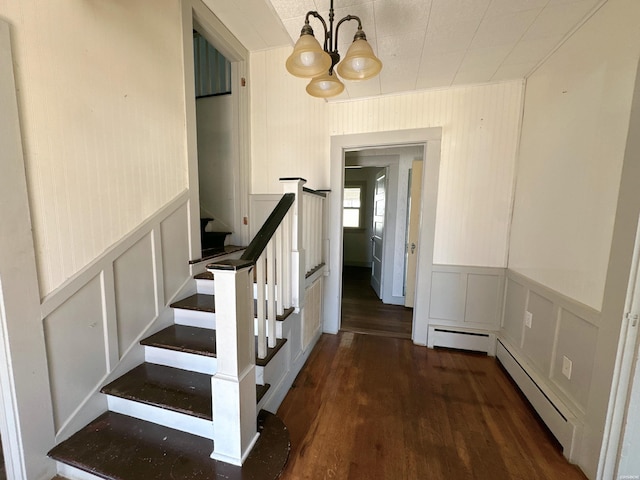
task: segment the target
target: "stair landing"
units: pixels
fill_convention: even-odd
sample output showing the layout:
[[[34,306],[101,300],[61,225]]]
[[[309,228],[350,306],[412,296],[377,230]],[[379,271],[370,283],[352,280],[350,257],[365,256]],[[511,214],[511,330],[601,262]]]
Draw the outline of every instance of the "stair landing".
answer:
[[[112,412],[106,412],[69,439],[56,446],[48,454],[54,459],[108,480],[164,480],[173,479],[196,480],[217,480],[222,478],[230,480],[269,480],[278,478],[286,463],[290,450],[289,431],[277,416],[262,410],[258,417],[258,430],[261,435],[242,467],[216,461],[210,458],[213,442],[207,439]]]

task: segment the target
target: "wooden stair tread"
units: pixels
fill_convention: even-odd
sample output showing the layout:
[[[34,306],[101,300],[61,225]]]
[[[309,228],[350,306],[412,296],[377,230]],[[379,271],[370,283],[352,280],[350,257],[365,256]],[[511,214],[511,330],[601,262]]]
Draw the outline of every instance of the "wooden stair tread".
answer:
[[[170,307],[175,308],[207,312],[215,313],[215,304],[213,295],[199,294],[195,294],[171,304]]]
[[[257,480],[272,480],[280,475],[288,458],[290,447],[288,430],[277,416],[261,410],[258,419],[258,431],[262,434],[241,468],[236,466],[211,459],[212,441],[207,439],[116,413],[106,412],[67,440],[53,448],[48,454],[51,458],[104,478],[114,480],[164,480],[172,478],[190,480],[213,480],[221,478],[232,480],[250,479]]]
[[[200,355],[212,357],[216,357],[217,353],[216,346],[216,337],[215,330],[197,327],[179,325],[175,324],[168,327],[144,339],[140,343],[143,345]],[[256,352],[256,366],[265,366],[275,355],[282,347],[286,343],[287,339],[277,339],[275,348],[268,348],[266,359],[259,359]],[[255,350],[257,351],[257,336]]]
[[[119,397],[205,419],[212,420],[211,390],[211,376],[205,374],[149,363],[143,363],[102,388],[101,393]]]
[[[216,357],[216,330],[180,325],[172,325],[139,342],[143,345],[150,346],[212,357]]]
[[[199,280],[214,280],[214,275],[211,271],[206,271],[201,273],[194,275],[194,279]]]
[[[258,358],[257,353],[258,345],[257,347],[258,340],[256,336],[256,343],[255,347],[256,355],[256,366],[262,366],[262,367],[266,366],[269,362],[284,345],[287,341],[287,339],[280,338],[276,339],[276,346],[273,348],[267,348],[267,356],[263,359]]]
[[[175,308],[182,309],[199,311],[215,313],[215,296],[213,295],[201,294],[197,293],[171,304],[171,308]],[[276,321],[283,321],[294,312],[294,308],[288,308],[284,310],[282,315],[276,315]],[[254,299],[254,313],[257,309],[257,300]]]

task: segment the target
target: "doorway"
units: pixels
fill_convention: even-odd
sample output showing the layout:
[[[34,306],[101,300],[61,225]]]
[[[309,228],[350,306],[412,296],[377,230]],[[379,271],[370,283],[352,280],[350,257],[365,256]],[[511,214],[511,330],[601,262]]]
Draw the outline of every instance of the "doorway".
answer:
[[[203,119],[196,109],[196,86],[194,52],[194,30],[230,63],[230,87],[233,95],[226,99],[224,108],[229,119],[225,128],[232,138],[227,144],[230,154],[225,156],[223,167],[225,181],[223,190],[214,188],[210,191],[223,192],[223,225],[219,227],[211,225],[210,229],[231,230],[232,234],[228,241],[242,245],[248,244],[249,232],[246,220],[248,216],[249,202],[250,163],[248,133],[250,129],[249,94],[247,86],[249,53],[210,10],[201,2],[190,0],[182,0],[183,43],[185,67],[185,99],[187,126],[189,192],[190,194],[189,215],[190,257],[193,261],[202,258],[200,178],[198,160],[198,122]],[[213,178],[222,178],[213,174]]]
[[[415,344],[426,345],[428,324],[426,320],[428,303],[425,299],[430,291],[437,199],[440,157],[440,141],[443,130],[439,127],[340,135],[331,136],[331,161],[330,186],[337,194],[330,196],[328,233],[330,245],[328,263],[330,274],[326,279],[324,301],[324,331],[328,333],[337,333],[341,327],[342,300],[343,242],[343,194],[345,158],[347,152],[375,148],[385,148],[411,145],[415,146],[419,145],[424,148],[423,191],[421,201],[422,217],[419,236],[419,252],[417,256],[416,291],[422,293],[416,297],[412,320],[412,339]]]
[[[407,279],[408,271],[416,272],[407,268],[409,249],[408,240],[410,209],[416,210],[418,219],[422,202],[410,202],[412,172],[416,164],[421,165],[424,157],[424,145],[400,145],[388,147],[372,147],[344,152],[343,216],[342,309],[341,328],[347,331],[411,339],[413,311],[413,303],[407,305],[406,288],[408,284],[415,285],[414,279]],[[420,172],[417,181],[422,182],[422,177]],[[414,259],[418,256],[414,247]]]

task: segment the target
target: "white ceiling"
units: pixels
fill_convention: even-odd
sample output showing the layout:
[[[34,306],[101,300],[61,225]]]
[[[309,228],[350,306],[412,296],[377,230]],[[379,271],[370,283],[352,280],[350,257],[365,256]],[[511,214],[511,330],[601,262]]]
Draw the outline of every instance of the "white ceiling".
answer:
[[[368,40],[384,65],[380,76],[364,82],[345,82],[346,90],[339,98],[353,98],[415,90],[510,80],[526,77],[578,27],[608,0],[334,0],[336,22],[347,14],[359,16]],[[299,36],[306,12],[316,9],[327,21],[330,0],[238,0],[231,2],[220,0],[204,0],[250,51],[294,43]],[[357,22],[346,22],[341,26],[339,51],[344,55],[357,27]],[[242,30],[237,30],[228,22],[240,22],[240,17],[225,18],[219,8],[220,3],[242,15]],[[311,18],[311,23],[317,38],[322,39],[322,25],[317,19]],[[283,25],[290,37],[283,34]]]

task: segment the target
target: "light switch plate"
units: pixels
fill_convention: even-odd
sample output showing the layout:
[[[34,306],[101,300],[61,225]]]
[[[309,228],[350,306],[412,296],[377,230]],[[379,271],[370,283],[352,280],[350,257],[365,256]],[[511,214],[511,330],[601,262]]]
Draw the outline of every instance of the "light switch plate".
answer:
[[[526,327],[531,328],[532,326],[532,313],[528,311],[525,311],[524,319]]]

